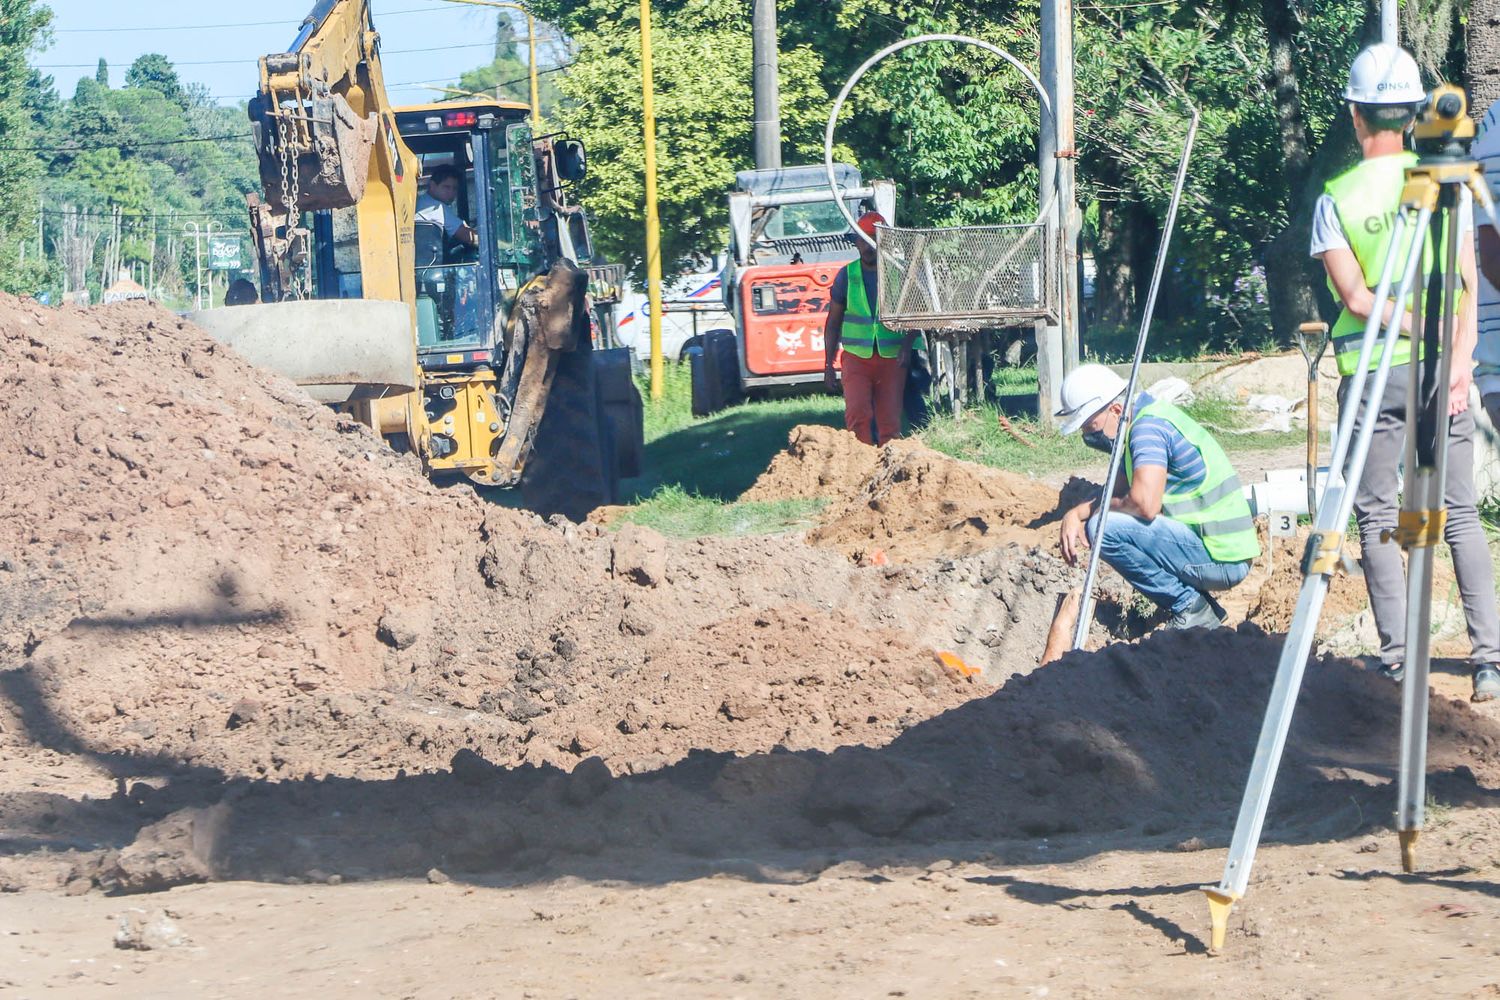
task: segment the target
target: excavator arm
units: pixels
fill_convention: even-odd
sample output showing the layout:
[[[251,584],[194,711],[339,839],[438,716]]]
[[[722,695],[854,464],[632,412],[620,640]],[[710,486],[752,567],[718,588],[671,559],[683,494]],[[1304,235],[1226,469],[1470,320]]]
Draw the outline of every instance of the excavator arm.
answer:
[[[369,0],[320,0],[305,20],[288,52],[262,57],[258,92],[249,105],[265,199],[251,201],[252,221],[258,244],[263,281],[279,297],[297,292],[295,276],[302,272],[310,246],[310,234],[298,225],[303,212],[358,207],[361,267],[366,298],[414,302],[411,264],[416,175],[415,157],[401,140],[383,79],[379,35],[373,28]]]

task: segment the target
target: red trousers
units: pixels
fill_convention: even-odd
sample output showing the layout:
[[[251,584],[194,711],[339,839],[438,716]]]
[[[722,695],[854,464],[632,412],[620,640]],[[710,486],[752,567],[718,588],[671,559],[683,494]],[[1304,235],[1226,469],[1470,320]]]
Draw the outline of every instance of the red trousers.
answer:
[[[869,444],[882,444],[900,436],[906,371],[897,358],[881,358],[878,353],[868,359],[858,358],[845,351],[841,353],[841,364],[846,426],[862,442]],[[878,441],[871,437],[872,420],[878,432]]]

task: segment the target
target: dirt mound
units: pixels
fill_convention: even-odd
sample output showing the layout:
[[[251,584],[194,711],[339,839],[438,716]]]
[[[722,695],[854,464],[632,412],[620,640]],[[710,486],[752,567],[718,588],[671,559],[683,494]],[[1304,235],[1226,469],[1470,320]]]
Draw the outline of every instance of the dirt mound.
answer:
[[[875,473],[879,457],[879,449],[862,443],[849,431],[820,425],[800,425],[790,430],[787,449],[775,456],[767,469],[740,499],[754,501],[770,501],[794,498],[820,499],[855,495],[863,489]]]
[[[791,431],[788,448],[779,455],[744,498],[762,500],[790,497],[816,497],[830,500],[817,525],[806,537],[811,544],[837,549],[859,560],[869,560],[878,551],[891,561],[907,562],[941,556],[963,556],[1012,543],[1027,546],[1052,546],[1053,532],[1038,530],[1050,521],[1059,504],[1058,491],[1022,476],[953,459],[912,440],[897,440],[877,449],[860,443],[849,432],[820,426],[799,426]]]
[[[418,875],[434,866],[450,871],[524,870],[626,877],[658,871],[663,858],[699,859],[711,869],[764,878],[754,859],[782,852],[886,845],[910,853],[921,846],[981,841],[1004,854],[1007,841],[1031,858],[1039,839],[1110,834],[1113,842],[1172,843],[1193,836],[1220,845],[1229,833],[1274,670],[1277,643],[1248,626],[1243,630],[1162,634],[1140,644],[1078,654],[913,726],[883,746],[846,746],[832,752],[775,750],[746,756],[699,752],[644,774],[621,774],[593,758],[567,773],[553,767],[504,769],[468,750],[458,752],[447,772],[374,781],[332,780],[237,784],[207,805],[190,780],[159,793],[148,788],[92,807],[98,815],[133,816],[139,829],[123,851],[72,857],[56,877],[86,878],[122,891],[203,878],[289,879]],[[1390,810],[1393,737],[1399,716],[1399,688],[1342,661],[1325,659],[1308,672],[1302,712],[1295,719],[1267,829],[1268,839],[1301,841],[1343,837],[1379,826]],[[1457,702],[1433,701],[1430,788],[1446,804],[1496,805],[1493,782],[1500,777],[1500,727]]]
[[[689,750],[876,742],[971,695],[970,684],[934,670],[932,649],[952,649],[999,678],[1035,662],[1034,620],[1051,613],[1043,584],[1061,572],[1055,564],[1016,552],[948,567],[940,577],[852,567],[844,558],[779,538],[670,542],[633,526],[616,534],[487,506],[466,489],[437,490],[366,431],[308,400],[295,386],[253,368],[177,317],[142,304],[62,311],[0,299],[0,363],[6,372],[0,450],[14,472],[0,484],[0,649],[14,666],[0,674],[0,746],[19,751],[39,744],[104,758],[126,773],[185,766],[245,776],[368,775],[443,767],[457,749],[472,748],[496,763],[573,762],[594,753],[616,765],[677,758]]]
[[[1308,529],[1303,528],[1296,539],[1261,539],[1262,546],[1275,545],[1274,570],[1265,576],[1255,588],[1249,604],[1247,618],[1269,632],[1284,632],[1290,627],[1302,584],[1301,560],[1305,550]],[[1340,571],[1333,576],[1324,602],[1321,619],[1325,627],[1345,621],[1365,610],[1368,605],[1367,592],[1362,578],[1353,577]],[[1354,561],[1359,559],[1359,544],[1356,538],[1345,540],[1345,551]]]
[[[858,524],[863,537],[817,549],[783,537],[669,541],[634,525],[615,533],[491,507],[465,489],[438,490],[376,440],[161,310],[130,304],[80,313],[0,298],[0,453],[13,471],[0,485],[0,761],[0,844],[27,845],[0,862],[0,888],[65,884],[138,891],[198,879],[419,874],[429,868],[575,869],[636,851],[720,860],[778,851],[1116,831],[1216,835],[1231,820],[1279,648],[1257,630],[1158,636],[1034,669],[1056,596],[1077,576],[1044,550],[992,542],[1045,516],[1052,494],[1023,480],[949,461],[907,441],[885,448],[826,528]],[[1336,835],[1388,813],[1388,793],[1367,786],[1388,776],[1397,690],[1330,658],[1309,673],[1307,707],[1296,725],[1270,831],[1283,837]],[[1433,714],[1434,793],[1446,801],[1488,802],[1500,728],[1439,698]],[[861,568],[844,554],[873,541],[914,562]],[[983,674],[969,679],[938,665],[934,650],[952,651]],[[920,513],[924,529],[880,521],[880,504]]]

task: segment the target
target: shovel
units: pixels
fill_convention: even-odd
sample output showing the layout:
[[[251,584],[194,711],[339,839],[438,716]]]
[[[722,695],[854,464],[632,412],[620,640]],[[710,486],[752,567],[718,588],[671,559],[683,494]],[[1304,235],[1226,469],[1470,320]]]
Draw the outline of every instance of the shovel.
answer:
[[[1300,325],[1296,335],[1297,344],[1308,366],[1307,397],[1307,428],[1306,481],[1309,517],[1315,520],[1317,508],[1317,485],[1316,481],[1319,443],[1318,416],[1318,369],[1321,358],[1328,345],[1328,324],[1320,322],[1308,322]]]

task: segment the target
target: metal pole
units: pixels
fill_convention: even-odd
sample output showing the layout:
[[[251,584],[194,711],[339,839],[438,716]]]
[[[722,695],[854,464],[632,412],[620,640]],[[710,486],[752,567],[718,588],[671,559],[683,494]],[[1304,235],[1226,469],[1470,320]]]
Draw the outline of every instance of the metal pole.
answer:
[[[1398,0],[1381,0],[1381,42],[1394,45],[1399,44]]]
[[[533,16],[528,9],[526,15],[528,38],[529,83],[530,91],[531,115],[533,127],[540,126],[540,112],[535,25]]]
[[[1165,222],[1148,297],[1137,339],[1133,360],[1123,399],[1123,407],[1099,504],[1099,524],[1090,551],[1073,645],[1073,649],[1082,649],[1087,638],[1093,613],[1093,585],[1097,572],[1102,540],[1107,527],[1110,504],[1133,414],[1137,383],[1156,300],[1162,278],[1199,121],[1199,112],[1194,109],[1175,181],[1173,194]]]
[[[777,15],[775,0],[754,0],[753,15],[753,48],[754,156],[756,169],[772,169],[781,167],[781,128],[779,110]]]
[[[200,227],[196,221],[188,221],[184,227],[184,234],[191,233],[195,241],[195,309],[202,310],[202,276],[201,243],[199,239]]]
[[[650,377],[650,396],[653,401],[661,399],[664,392],[661,321],[661,298],[662,268],[660,244],[660,226],[657,199],[656,133],[654,107],[654,86],[651,47],[651,13],[650,0],[640,0],[641,56],[645,190],[646,259],[649,309]]]
[[[221,233],[224,229],[224,226],[216,220],[210,220],[207,224],[205,238],[207,243],[211,246],[211,239],[215,232],[215,226],[218,226]],[[211,268],[208,277],[208,293],[206,304],[203,308],[213,308],[213,272]]]
[[[443,0],[447,2],[486,7],[513,9],[526,14],[528,35],[530,96],[531,118],[533,126],[540,125],[540,113],[535,26],[532,12],[524,4],[497,0]]]
[[[1060,406],[1063,349],[1061,326],[1042,320],[1035,328],[1038,386],[1038,419],[1051,422]],[[1051,242],[1057,238],[1060,214],[1056,202],[1058,173],[1057,168],[1058,133],[1056,107],[1043,107],[1038,148],[1039,185],[1038,192],[1039,206],[1053,206],[1047,211],[1045,232]],[[1057,64],[1058,0],[1042,0],[1040,11],[1040,77],[1045,90],[1052,102],[1056,101]]]
[[[1044,107],[1038,152],[1039,180],[1039,205],[1053,205],[1047,219],[1051,248],[1055,248],[1053,266],[1057,268],[1058,322],[1039,324],[1037,331],[1039,416],[1049,420],[1059,407],[1061,378],[1078,358],[1076,310],[1076,233],[1073,168],[1074,96],[1072,37],[1072,0],[1041,0],[1041,81],[1050,98],[1050,108]]]

